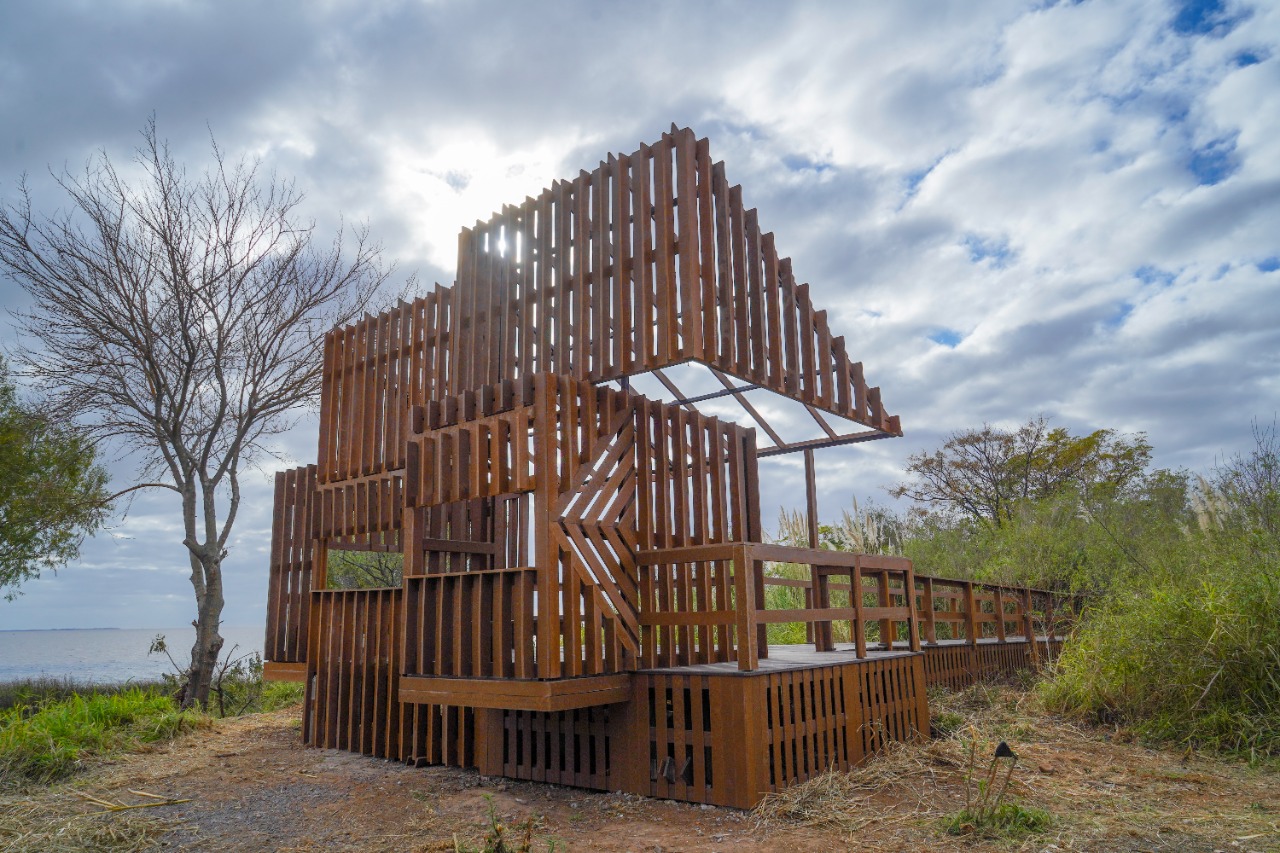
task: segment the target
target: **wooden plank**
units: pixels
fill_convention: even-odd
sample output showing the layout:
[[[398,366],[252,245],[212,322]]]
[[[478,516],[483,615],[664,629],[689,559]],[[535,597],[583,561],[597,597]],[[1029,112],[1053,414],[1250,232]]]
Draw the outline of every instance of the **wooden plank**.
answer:
[[[690,129],[674,131],[675,201],[679,300],[680,334],[679,357],[704,357],[700,263],[699,259],[700,243],[697,206],[695,137]]]
[[[307,662],[286,662],[264,661],[262,678],[267,681],[296,682],[302,682],[306,680]]]
[[[696,139],[694,152],[696,172],[698,217],[697,222],[700,285],[701,293],[697,314],[701,318],[703,342],[698,357],[710,361],[716,361],[719,350],[717,336],[717,313],[718,307],[716,258],[712,193],[711,162],[708,139]],[[691,129],[688,134],[693,137]]]
[[[551,712],[610,704],[629,700],[631,691],[631,672],[550,681],[538,680],[438,677],[406,675],[399,678],[399,697],[402,704],[441,704],[450,703],[469,707]]]

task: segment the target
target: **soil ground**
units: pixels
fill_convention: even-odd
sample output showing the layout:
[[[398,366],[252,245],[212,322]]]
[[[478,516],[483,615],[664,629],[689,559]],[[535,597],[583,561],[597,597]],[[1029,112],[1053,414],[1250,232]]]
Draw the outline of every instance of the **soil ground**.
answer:
[[[755,813],[498,779],[450,768],[416,768],[345,753],[302,748],[298,709],[226,720],[148,752],[117,757],[50,788],[0,799],[0,850],[393,851],[480,849],[491,832],[490,804],[515,850],[529,828],[533,850],[672,851],[942,850],[973,851],[1280,851],[1280,771],[1240,762],[1145,748],[1113,730],[1078,727],[1038,710],[1033,698],[1009,689],[976,689],[949,699],[944,718],[961,728],[955,736],[894,750],[851,774],[839,774],[798,789]],[[1006,740],[1019,754],[1010,793],[1018,803],[1048,811],[1053,821],[1045,832],[1011,839],[948,835],[946,820],[964,806],[970,744],[977,742],[981,776],[996,740]],[[103,803],[146,807],[108,812]],[[186,802],[160,806],[162,797]]]

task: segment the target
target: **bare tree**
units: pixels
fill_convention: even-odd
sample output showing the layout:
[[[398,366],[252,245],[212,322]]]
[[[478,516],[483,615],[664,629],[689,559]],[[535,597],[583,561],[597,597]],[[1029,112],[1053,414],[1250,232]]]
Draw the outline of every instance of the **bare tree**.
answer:
[[[322,335],[336,323],[346,323],[365,311],[390,273],[362,228],[345,252],[341,230],[327,249],[313,247],[314,224],[297,221],[302,196],[293,183],[262,175],[259,161],[228,161],[214,140],[210,168],[194,178],[174,159],[151,119],[134,158],[141,176],[127,180],[102,151],[78,174],[63,172],[57,182],[70,198],[71,211],[51,217],[34,215],[25,182],[16,203],[0,207],[0,267],[32,297],[34,307],[17,317],[24,331],[44,345],[26,358],[26,368],[44,384],[55,410],[86,425],[99,440],[118,443],[141,460],[141,480],[124,491],[155,485],[178,494],[196,604],[195,634],[183,705],[205,704],[223,643],[219,630],[224,601],[222,565],[240,504],[242,471],[267,438],[288,428],[292,411],[318,394]]]

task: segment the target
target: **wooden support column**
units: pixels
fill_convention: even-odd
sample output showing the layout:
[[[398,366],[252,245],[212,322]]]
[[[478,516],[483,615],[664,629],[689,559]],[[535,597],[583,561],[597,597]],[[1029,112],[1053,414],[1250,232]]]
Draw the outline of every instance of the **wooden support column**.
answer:
[[[891,597],[888,571],[880,567],[877,572],[878,608],[891,608]],[[879,621],[880,634],[882,647],[887,650],[892,649],[895,632],[893,620],[886,618]]]
[[[806,448],[803,452],[805,471],[805,485],[809,549],[819,549],[819,535],[818,508],[816,486],[816,468],[813,448]],[[818,634],[822,627],[826,627],[825,634],[830,636],[830,622],[819,623],[809,622],[806,626],[806,642],[818,644],[819,639]],[[804,590],[806,609],[812,609],[816,606],[828,607],[829,603],[815,604],[815,589],[817,582],[816,573],[813,573],[811,585]]]
[[[997,619],[996,621],[997,637],[1000,643],[1006,642],[1006,617],[1004,606],[1003,588],[999,586],[994,587],[994,608]]]
[[[904,602],[908,615],[907,621],[909,636],[909,646],[912,652],[921,652],[921,641],[919,625],[915,605],[915,580],[913,564],[909,564],[903,575],[904,593]]]
[[[564,439],[559,435],[556,384],[543,374],[535,378],[534,460],[536,476],[535,496],[537,520],[535,525],[536,535],[535,565],[537,569],[536,654],[538,678],[560,678],[562,665],[560,611],[559,550],[552,534],[552,509],[559,487],[556,441]]]
[[[756,562],[746,546],[737,545],[733,551],[738,663],[739,671],[753,671],[758,668],[759,652],[756,637]]]
[[[964,596],[966,613],[966,639],[970,645],[976,645],[979,637],[976,607],[976,597],[974,591],[974,585],[972,581],[963,581]]]
[[[966,625],[967,639],[970,651],[968,664],[971,677],[975,681],[980,677],[981,669],[977,645],[979,636],[976,608],[976,597],[974,593],[974,585],[972,581],[963,581],[966,615]]]
[[[851,632],[854,640],[856,655],[860,658],[866,658],[867,654],[865,630],[863,615],[863,591],[861,561],[859,557],[850,573],[851,590],[850,588],[851,603],[854,613],[854,624]]]

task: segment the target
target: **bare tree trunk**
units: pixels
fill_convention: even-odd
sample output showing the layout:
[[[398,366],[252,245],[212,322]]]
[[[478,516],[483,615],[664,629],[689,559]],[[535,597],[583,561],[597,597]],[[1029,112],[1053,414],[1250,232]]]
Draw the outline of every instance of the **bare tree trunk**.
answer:
[[[173,481],[155,484],[179,493],[196,606],[196,636],[182,701],[185,708],[207,704],[224,639],[219,634],[224,592],[221,568],[239,505],[239,467],[289,424],[292,411],[320,395],[320,361],[315,358],[330,327],[344,325],[365,312],[389,274],[363,228],[357,230],[349,256],[340,231],[327,251],[312,247],[312,226],[297,218],[302,196],[291,182],[260,176],[257,160],[226,161],[214,142],[211,168],[191,178],[157,135],[154,118],[146,126],[135,160],[141,170],[135,183],[120,176],[105,153],[86,164],[83,175],[63,174],[58,182],[70,197],[72,212],[37,217],[22,183],[16,204],[0,204],[0,271],[15,280],[30,296],[31,312],[20,316],[21,325],[39,343],[20,362],[49,392],[49,410],[78,421],[95,437],[139,453],[143,474],[164,471]]]
[[[196,623],[196,637],[191,654],[191,664],[182,701],[183,708],[203,707],[207,704],[213,678],[224,641],[219,631],[224,601],[220,559],[219,555],[207,555],[202,559],[192,554],[193,584],[196,588],[198,611]],[[201,575],[199,586],[193,582],[196,571]]]
[[[220,635],[221,614],[225,603],[221,562],[225,555],[218,536],[216,486],[206,483],[200,494],[192,483],[182,490],[184,523],[191,570],[190,577],[197,605],[197,618],[193,622],[196,632],[186,683],[180,693],[182,708],[206,707],[224,639]],[[233,520],[238,502],[238,489],[233,489],[231,517]]]

